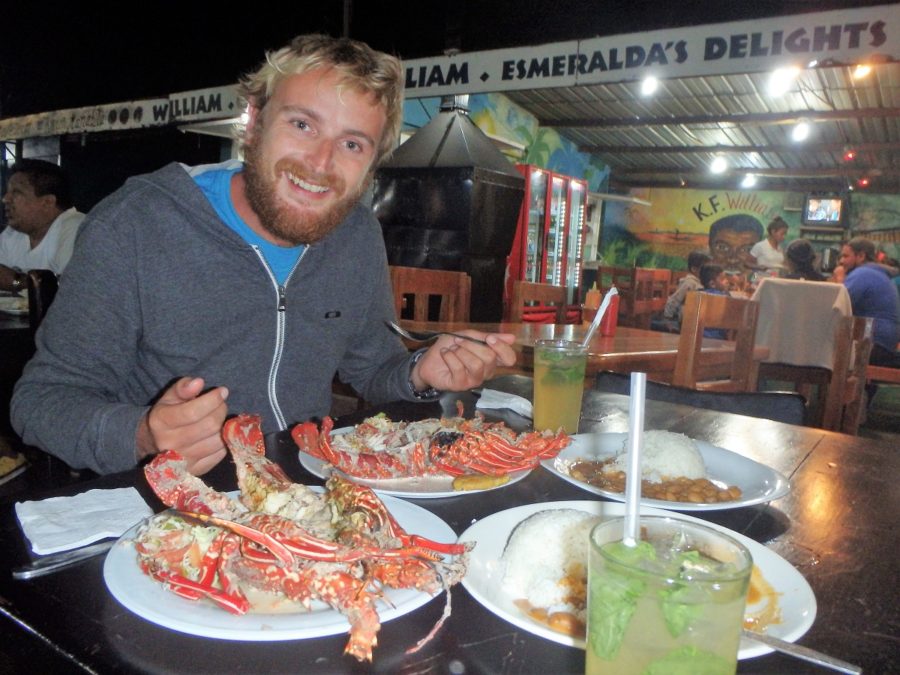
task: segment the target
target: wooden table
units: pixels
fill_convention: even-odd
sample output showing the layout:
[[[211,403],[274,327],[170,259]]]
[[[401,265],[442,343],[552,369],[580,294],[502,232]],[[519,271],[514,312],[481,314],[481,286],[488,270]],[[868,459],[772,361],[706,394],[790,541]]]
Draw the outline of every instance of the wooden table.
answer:
[[[346,635],[282,642],[233,642],[201,638],[171,631],[141,619],[120,605],[105,589],[99,557],[56,574],[27,582],[12,581],[9,570],[29,558],[28,550],[9,500],[0,504],[0,624],[4,635],[0,660],[11,672],[83,672],[436,673],[583,673],[583,652],[541,639],[491,614],[460,587],[453,589],[453,613],[434,640],[416,655],[404,654],[442,613],[442,597],[382,626],[373,665],[360,664],[341,655]],[[894,445],[820,430],[669,404],[647,401],[646,428],[674,430],[763,462],[791,479],[790,494],[771,504],[695,514],[758,540],[792,563],[809,581],[818,601],[817,619],[800,643],[863,666],[868,674],[898,672],[900,607],[896,601],[898,530],[900,455]],[[415,502],[439,516],[459,534],[475,521],[501,510],[528,503],[593,499],[591,495],[539,468],[525,479],[506,488],[485,493]],[[584,400],[581,431],[626,431],[628,398],[589,390]],[[738,673],[823,673],[827,670],[775,653],[739,662]],[[446,395],[439,404],[390,404],[381,408],[395,419],[414,419],[453,411],[456,398],[464,400],[471,415],[473,395]],[[293,443],[282,433],[269,438],[269,453],[297,482],[321,483],[302,470]],[[150,493],[136,470],[41,494],[72,494],[91,488],[136,485],[144,496]],[[230,463],[222,462],[205,479],[220,490],[236,485]],[[504,419],[521,427],[525,421],[510,413]],[[354,414],[338,424],[361,420],[362,414]]]
[[[606,337],[596,334],[591,342],[587,370],[588,375],[604,370],[627,373],[636,371],[647,373],[650,379],[670,383],[674,372],[680,336],[676,334],[619,326],[614,337]],[[517,365],[524,370],[531,370],[533,345],[537,339],[561,338],[581,343],[587,331],[580,325],[562,325],[527,323],[469,323],[400,321],[404,328],[415,330],[438,330],[457,331],[469,328],[486,332],[514,333],[520,357]],[[708,338],[703,340],[702,357],[702,372],[704,379],[711,379],[729,368],[733,357],[734,343]],[[764,360],[768,355],[768,348],[758,347],[753,351],[756,362]]]

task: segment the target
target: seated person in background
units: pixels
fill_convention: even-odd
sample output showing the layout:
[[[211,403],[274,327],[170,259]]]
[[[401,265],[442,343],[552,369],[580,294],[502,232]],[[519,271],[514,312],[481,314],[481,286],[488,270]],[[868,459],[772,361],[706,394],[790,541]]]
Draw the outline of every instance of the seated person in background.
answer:
[[[749,251],[753,259],[753,267],[765,271],[777,271],[782,268],[784,261],[783,251],[780,247],[786,236],[789,225],[780,217],[775,217],[767,226],[767,237],[757,242]]]
[[[515,364],[514,335],[465,331],[485,344],[445,336],[412,355],[383,322],[396,318],[381,227],[369,207],[360,202],[377,167],[396,147],[402,120],[403,69],[398,59],[346,38],[306,35],[267,55],[257,71],[244,77],[239,88],[248,105],[248,121],[241,139],[246,161],[194,167],[173,163],[153,173],[132,178],[90,212],[51,311],[37,334],[37,351],[16,386],[11,407],[12,425],[27,444],[43,449],[73,466],[105,473],[124,471],[165,449],[179,452],[193,474],[204,474],[227,455],[220,429],[229,412],[259,414],[265,434],[329,414],[335,372],[369,402],[436,400],[441,390],[468,390],[492,375],[496,367]]]
[[[893,367],[900,367],[900,356],[896,350],[896,346],[900,337],[898,326],[900,319],[900,297],[885,268],[874,262],[876,249],[874,243],[862,237],[854,237],[842,246],[840,264],[845,273],[843,282],[849,293],[854,316],[870,317],[874,319],[873,346],[869,362],[874,365]]]
[[[805,239],[795,239],[787,247],[784,253],[786,273],[782,274],[782,278],[812,281],[826,281],[826,277],[814,268],[816,253],[809,241]]]
[[[22,159],[13,164],[3,201],[8,225],[0,234],[0,290],[18,292],[26,287],[25,272],[32,269],[48,269],[58,275],[62,272],[71,257],[76,236],[84,216],[73,207],[69,183],[66,176],[59,166],[42,160]]]
[[[684,302],[688,292],[702,290],[703,285],[699,277],[700,268],[711,260],[710,256],[704,251],[694,251],[689,254],[687,260],[688,273],[681,278],[676,289],[667,300],[663,312],[663,319],[653,323],[658,325],[657,329],[679,331],[681,322]]]
[[[722,266],[714,263],[708,263],[701,266],[699,277],[703,287],[703,292],[720,295],[730,295],[728,276]],[[723,329],[713,328],[708,328],[704,330],[704,337],[720,339],[727,339],[727,331]]]

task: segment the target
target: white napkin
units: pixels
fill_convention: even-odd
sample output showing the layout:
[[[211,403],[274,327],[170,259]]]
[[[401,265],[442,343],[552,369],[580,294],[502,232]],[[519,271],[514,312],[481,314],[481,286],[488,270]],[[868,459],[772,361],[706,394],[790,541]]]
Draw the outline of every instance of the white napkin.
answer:
[[[95,489],[70,497],[57,497],[39,501],[16,502],[15,509],[21,526],[35,554],[43,555],[76,548],[107,537],[118,537],[145,517],[152,515],[152,510],[134,488],[118,488],[114,489]]]
[[[476,408],[493,409],[509,409],[524,417],[531,419],[533,416],[533,407],[531,402],[524,398],[519,396],[485,388],[476,403]]]

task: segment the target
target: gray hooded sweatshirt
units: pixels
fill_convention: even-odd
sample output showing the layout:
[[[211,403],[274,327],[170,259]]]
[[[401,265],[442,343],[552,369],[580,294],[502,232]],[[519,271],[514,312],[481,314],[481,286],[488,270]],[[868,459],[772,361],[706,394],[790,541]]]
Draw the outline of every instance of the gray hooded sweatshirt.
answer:
[[[372,403],[414,398],[409,385],[410,356],[399,340],[381,323],[395,315],[380,225],[368,209],[359,204],[331,234],[307,248],[285,284],[280,288],[259,253],[222,222],[183,165],[171,164],[151,174],[135,177],[93,209],[84,223],[56,297],[37,334],[37,351],[16,387],[11,407],[12,424],[25,441],[62,459],[71,466],[109,474],[136,465],[135,429],[155,397],[180,376],[200,376],[208,386],[227,386],[229,413],[260,413],[266,434],[329,412],[334,372]]]

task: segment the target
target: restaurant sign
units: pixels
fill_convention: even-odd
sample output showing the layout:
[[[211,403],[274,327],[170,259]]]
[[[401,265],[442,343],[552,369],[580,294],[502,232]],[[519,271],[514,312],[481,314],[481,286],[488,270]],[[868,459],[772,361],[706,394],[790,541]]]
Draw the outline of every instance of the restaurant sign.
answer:
[[[896,5],[891,5],[805,14],[705,26],[677,28],[528,47],[458,54],[404,61],[406,98],[417,98],[444,95],[586,85],[640,79],[651,74],[659,79],[768,71],[780,66],[794,65],[804,67],[814,60],[823,65],[855,63],[875,57],[890,60],[900,59],[900,14]]]
[[[0,121],[0,139],[7,140],[78,133],[136,129],[168,125],[176,123],[237,117],[243,109],[235,85],[176,93],[162,98],[93,106],[34,114]]]

